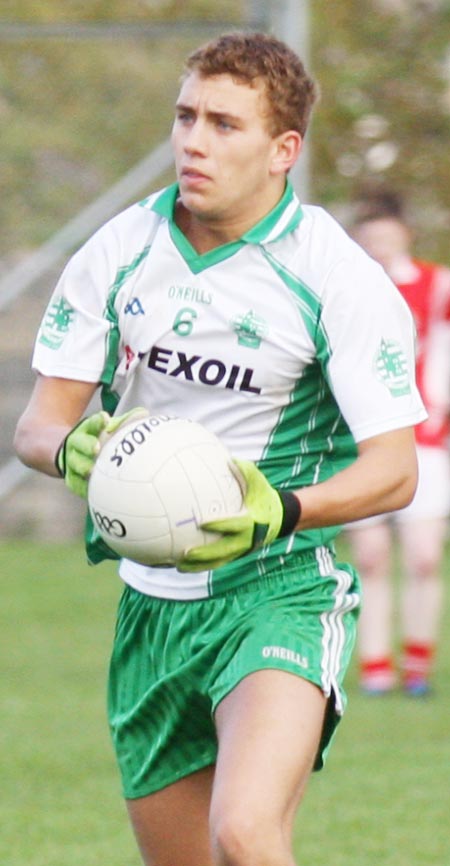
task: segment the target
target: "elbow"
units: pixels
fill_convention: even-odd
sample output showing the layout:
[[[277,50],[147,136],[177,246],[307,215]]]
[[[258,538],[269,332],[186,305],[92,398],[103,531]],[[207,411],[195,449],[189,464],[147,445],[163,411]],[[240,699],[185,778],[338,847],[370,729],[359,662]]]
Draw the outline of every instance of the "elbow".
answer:
[[[409,505],[412,501],[415,495],[417,489],[418,479],[418,472],[416,471],[414,478],[409,479],[409,484],[406,493],[406,500],[405,505]]]
[[[417,490],[418,478],[418,473],[417,462],[404,476],[398,483],[396,491],[396,496],[398,500],[398,504],[396,505],[395,510],[404,508],[411,503]]]
[[[39,449],[40,438],[37,434],[37,430],[35,425],[26,411],[20,418],[17,424],[13,439],[13,447],[17,457],[23,464],[31,468],[40,469],[39,460],[40,456]]]
[[[29,467],[31,464],[31,458],[28,445],[29,441],[29,436],[28,436],[21,419],[20,419],[17,425],[13,439],[13,447],[16,454],[20,461]]]
[[[19,460],[28,467],[57,478],[58,474],[55,464],[55,454],[64,436],[66,428],[57,427],[39,422],[39,418],[26,410],[19,420],[17,424],[13,439],[14,450]]]

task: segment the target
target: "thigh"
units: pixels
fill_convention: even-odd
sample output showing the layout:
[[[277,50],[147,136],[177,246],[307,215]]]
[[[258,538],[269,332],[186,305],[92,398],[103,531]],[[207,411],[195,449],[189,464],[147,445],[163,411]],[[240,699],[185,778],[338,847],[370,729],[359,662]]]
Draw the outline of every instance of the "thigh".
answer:
[[[229,821],[237,811],[247,816],[247,821],[254,822],[256,827],[277,826],[290,833],[295,812],[315,762],[323,728],[327,700],[319,687],[297,675],[279,670],[266,669],[253,673],[246,677],[219,704],[215,714],[219,746],[212,802],[212,822],[219,822],[224,814]]]
[[[214,767],[209,767],[182,779],[162,790],[144,797],[127,801],[128,812],[144,863],[148,866],[207,866],[213,866],[209,835],[209,811]]]

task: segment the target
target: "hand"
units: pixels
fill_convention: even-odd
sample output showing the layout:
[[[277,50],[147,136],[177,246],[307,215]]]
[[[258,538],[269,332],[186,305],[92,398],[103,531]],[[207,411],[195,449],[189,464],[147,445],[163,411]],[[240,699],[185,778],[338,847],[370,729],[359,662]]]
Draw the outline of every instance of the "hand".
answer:
[[[294,529],[300,516],[301,508],[299,499],[292,493],[278,491],[272,487],[263,474],[253,462],[236,460],[233,462],[245,483],[244,507],[239,514],[203,524],[202,529],[222,534],[219,539],[203,546],[189,549],[175,566],[182,572],[192,572],[215,569],[264,545],[269,544],[282,535],[289,535]]]
[[[64,439],[57,453],[55,463],[59,473],[64,479],[66,484],[71,491],[83,498],[87,498],[88,480],[101,447],[105,436],[113,433],[121,426],[133,419],[137,420],[148,415],[147,409],[137,408],[119,416],[110,416],[106,411],[101,411],[84,419],[75,426]]]

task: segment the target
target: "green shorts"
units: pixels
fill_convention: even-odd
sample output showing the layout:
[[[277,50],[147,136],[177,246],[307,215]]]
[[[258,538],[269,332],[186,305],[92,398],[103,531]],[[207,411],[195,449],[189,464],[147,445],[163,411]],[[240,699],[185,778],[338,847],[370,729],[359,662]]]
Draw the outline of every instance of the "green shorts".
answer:
[[[128,798],[137,798],[158,790],[189,774],[215,762],[217,751],[214,712],[218,704],[247,674],[266,668],[281,669],[305,678],[321,687],[329,702],[315,769],[321,768],[337,723],[344,710],[346,699],[342,684],[354,643],[359,600],[359,580],[348,564],[336,564],[329,551],[316,552],[291,556],[288,564],[262,579],[214,597],[195,601],[176,601],[146,596],[126,586],[120,604],[108,686],[108,711],[112,736],[122,777],[124,795]]]

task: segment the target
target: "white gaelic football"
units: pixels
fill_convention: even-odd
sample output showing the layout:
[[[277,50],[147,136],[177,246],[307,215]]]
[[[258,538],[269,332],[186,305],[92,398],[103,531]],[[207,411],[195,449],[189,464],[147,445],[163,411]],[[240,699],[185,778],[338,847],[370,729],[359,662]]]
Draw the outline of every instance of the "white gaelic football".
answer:
[[[97,531],[111,549],[119,555],[143,564],[156,566],[173,565],[188,548],[213,541],[215,534],[200,529],[201,523],[238,513],[241,509],[243,500],[241,485],[230,468],[231,457],[228,451],[216,436],[194,421],[161,415],[150,416],[126,424],[106,439],[98,456],[89,482],[88,501],[90,513]]]

